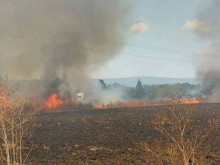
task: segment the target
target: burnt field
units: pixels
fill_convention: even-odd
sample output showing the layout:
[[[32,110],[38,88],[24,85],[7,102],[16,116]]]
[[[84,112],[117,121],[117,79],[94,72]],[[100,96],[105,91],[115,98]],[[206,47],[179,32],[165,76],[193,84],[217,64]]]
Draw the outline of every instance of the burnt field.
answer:
[[[156,113],[164,109],[164,106],[157,106],[153,107],[125,108],[107,110],[87,110],[51,113],[46,113],[38,114],[34,126],[34,133],[29,144],[34,144],[28,161],[34,164],[49,164],[53,165],[58,164],[119,164],[123,165],[128,164],[147,164],[146,154],[140,146],[140,143],[158,136],[158,134],[151,126],[149,122]],[[220,118],[220,104],[201,104],[198,108],[202,115],[210,110],[215,116]],[[220,145],[220,137],[219,132],[212,135],[215,136],[212,145],[218,156]],[[203,119],[200,120],[206,120],[204,116],[197,116]]]

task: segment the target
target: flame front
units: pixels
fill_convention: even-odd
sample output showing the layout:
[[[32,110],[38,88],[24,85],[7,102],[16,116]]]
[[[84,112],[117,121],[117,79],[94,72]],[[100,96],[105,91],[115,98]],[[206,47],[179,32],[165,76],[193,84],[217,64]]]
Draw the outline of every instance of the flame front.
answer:
[[[187,99],[170,100],[164,100],[154,101],[138,100],[124,101],[119,101],[117,102],[104,105],[105,104],[99,104],[95,106],[95,109],[99,109],[99,110],[103,109],[118,108],[122,108],[137,107],[154,106],[161,105],[178,104],[200,104],[202,103],[202,99],[196,98],[198,99],[194,99],[186,98]]]
[[[55,93],[51,94],[51,95],[45,103],[45,106],[50,109],[54,109],[58,107],[59,106],[63,105],[64,103],[64,101],[60,99],[59,100],[58,94]]]
[[[108,104],[107,105],[101,104],[95,105],[95,109],[104,109],[111,108],[128,107],[132,107],[149,106],[164,105],[169,104],[169,101],[165,100],[155,101],[137,101],[133,100],[135,101],[120,102],[122,101],[117,102],[113,104],[114,103]],[[63,100],[59,98],[58,94],[54,93],[48,98],[48,99],[45,103],[45,107],[49,109],[55,109],[61,106],[71,106],[76,107],[78,106],[76,102],[75,106],[70,100]],[[185,99],[173,100],[171,101],[177,102],[183,104],[198,104],[202,103],[202,100],[200,99],[191,99],[187,98]],[[2,105],[7,105],[7,102],[6,102]],[[1,96],[0,99],[1,101]]]
[[[185,104],[198,104],[202,103],[202,100],[200,99],[184,99],[183,102]]]

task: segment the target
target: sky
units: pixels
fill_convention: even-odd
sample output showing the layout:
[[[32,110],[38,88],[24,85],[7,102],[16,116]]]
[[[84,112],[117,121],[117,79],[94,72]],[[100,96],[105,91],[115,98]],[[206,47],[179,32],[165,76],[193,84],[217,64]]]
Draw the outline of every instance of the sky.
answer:
[[[197,69],[207,57],[206,56],[210,53],[209,50],[210,43],[208,41],[202,40],[193,32],[198,31],[205,32],[209,30],[206,25],[198,20],[198,13],[206,8],[211,4],[211,0],[134,0],[123,0],[123,3],[129,4],[130,13],[129,14],[129,29],[124,29],[128,31],[128,38],[124,47],[117,55],[117,56],[92,74],[92,78],[108,78],[131,77],[163,77],[186,78],[193,78],[197,77]]]

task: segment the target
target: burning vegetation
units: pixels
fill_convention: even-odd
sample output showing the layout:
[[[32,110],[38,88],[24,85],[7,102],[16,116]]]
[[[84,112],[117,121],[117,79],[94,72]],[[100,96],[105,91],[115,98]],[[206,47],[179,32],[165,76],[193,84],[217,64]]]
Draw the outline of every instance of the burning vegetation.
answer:
[[[58,108],[58,107],[63,105],[65,102],[58,97],[58,94],[55,94],[55,93],[51,95],[45,103],[46,108],[53,109]]]
[[[171,100],[169,99],[167,100],[149,101],[150,100],[143,101],[145,100],[141,100],[123,101],[118,101],[114,103],[104,104],[99,104],[95,106],[95,109],[99,109],[97,110],[104,109],[119,108],[123,108],[128,107],[126,108],[139,107],[157,106],[160,105],[169,105],[170,103],[175,104],[189,104],[187,105],[194,104],[201,104],[202,102],[202,100],[200,99],[177,99]]]
[[[174,98],[173,95],[178,95],[178,93],[182,92],[182,94],[187,95],[189,90],[192,88],[196,88],[193,85],[185,84],[182,85],[185,90],[185,94],[181,88],[181,84],[178,84],[178,90],[173,90],[176,88],[176,84],[168,86],[170,90],[165,89],[166,93],[165,97],[156,96],[158,99],[153,98],[151,99],[146,97],[150,93],[148,88],[156,89],[155,92],[151,91],[151,95],[155,95],[156,91],[162,86],[164,88],[162,85],[155,86],[150,86],[142,85],[140,79],[137,83],[137,87],[132,89],[134,89],[134,97],[131,99],[130,95],[128,100],[128,94],[126,91],[131,89],[131,87],[126,87],[116,86],[112,86],[111,84],[107,85],[104,81],[101,81],[101,88],[96,90],[102,93],[102,99],[100,99],[98,104],[87,98],[83,92],[76,93],[75,97],[71,96],[71,94],[68,94],[68,97],[63,97],[56,93],[52,93],[47,99],[44,104],[46,109],[50,109],[54,111],[77,109],[81,108],[89,104],[91,105],[90,108],[95,109],[107,109],[123,107],[135,107],[150,106],[165,105],[171,103],[169,102],[184,104],[198,104],[202,103],[202,99],[198,98],[194,98],[193,95],[189,98],[180,96],[177,96],[181,98]],[[126,97],[121,96],[117,95],[118,91],[127,95]],[[115,90],[120,87],[121,90]],[[162,96],[163,94],[161,89]],[[103,84],[105,85],[103,88]],[[168,93],[174,93],[173,94]]]
[[[37,111],[37,107],[31,102],[20,97],[16,95],[15,91],[10,88],[7,82],[8,82],[7,76],[2,78],[0,75],[0,133],[0,164],[15,165],[20,165],[24,164],[29,155],[31,149],[24,144],[29,137],[27,137],[32,135],[32,131],[29,127],[32,120],[34,116]]]
[[[219,129],[219,120],[214,118],[206,119],[206,114],[198,119],[200,114],[194,114],[198,105],[205,101],[212,102],[219,102],[220,94],[220,67],[208,64],[207,70],[200,69],[203,79],[203,85],[193,85],[188,83],[167,85],[147,85],[138,80],[136,87],[128,87],[118,84],[106,84],[103,80],[99,81],[101,89],[90,82],[90,75],[101,66],[116,56],[126,44],[127,36],[128,7],[122,1],[114,0],[74,0],[70,1],[50,0],[38,1],[38,3],[28,0],[22,0],[22,3],[15,0],[1,2],[2,15],[11,16],[6,18],[7,26],[1,26],[1,30],[10,38],[10,34],[14,34],[13,40],[0,38],[2,46],[0,57],[1,74],[8,74],[14,79],[28,80],[26,84],[21,80],[22,85],[15,83],[20,94],[25,98],[35,98],[31,101],[24,101],[15,97],[13,91],[4,83],[8,80],[0,79],[0,164],[15,165],[24,164],[32,149],[30,145],[30,139],[35,136],[35,143],[39,143],[38,138],[45,138],[32,150],[57,150],[60,154],[72,153],[67,157],[71,158],[79,154],[85,154],[86,148],[91,152],[98,152],[106,149],[107,152],[124,153],[128,151],[129,155],[133,152],[140,151],[140,146],[133,146],[139,144],[150,133],[144,130],[148,122],[136,111],[140,109],[144,110],[141,114],[148,116],[144,111],[150,109],[161,111],[153,117],[152,126],[161,134],[153,146],[147,143],[142,143],[145,150],[156,156],[155,160],[159,158],[159,164],[178,164],[182,158],[182,164],[188,165],[197,162],[208,162],[207,157],[211,154],[203,153],[210,144],[205,142],[213,132]],[[72,118],[66,123],[68,117],[57,119],[52,118],[52,122],[44,122],[50,118],[44,119],[40,113],[39,122],[33,126],[42,134],[38,136],[32,134],[28,127],[38,109],[33,103],[40,99],[39,104],[43,105],[42,111],[51,112],[69,110],[105,109],[136,110],[131,113],[122,113],[123,117],[106,114],[99,111],[93,111],[97,115],[89,116],[80,112],[83,118]],[[211,43],[215,54],[219,52],[219,34],[220,22],[218,17],[205,17],[201,14],[201,20],[211,27],[207,32],[198,32],[199,36],[208,39]],[[219,15],[220,7],[220,1],[214,0],[208,11],[207,15]],[[113,141],[108,147],[90,147],[97,142],[89,140],[100,140],[100,145],[106,144],[106,140]],[[58,136],[54,137],[53,133],[59,133],[59,129],[66,131],[63,136],[71,136],[67,138]],[[123,148],[126,143],[131,143],[140,136],[144,136],[127,148]],[[52,126],[55,131],[50,132],[54,140],[50,140],[48,134]],[[172,105],[170,111],[163,111],[167,106],[160,105]],[[138,116],[127,121],[130,114],[134,114]],[[63,145],[55,144],[61,138]],[[77,140],[81,142],[79,147],[75,142]],[[84,139],[89,141],[85,147]],[[124,128],[130,128],[124,133]],[[98,132],[101,138],[96,138]],[[213,59],[218,62],[219,57]],[[212,58],[208,62],[214,62]],[[76,127],[72,127],[73,121]],[[92,131],[96,132],[92,137]],[[137,131],[141,126],[142,130]],[[38,157],[37,161],[42,161]],[[111,149],[112,145],[116,148]],[[64,122],[66,125],[62,127]],[[83,129],[86,131],[78,131]],[[126,138],[122,137],[126,134]]]
[[[60,97],[57,93],[52,93],[44,103],[44,105],[42,111],[50,112],[55,111],[74,110],[89,109],[93,109],[93,107],[91,103],[83,103],[79,101],[75,100],[75,101],[68,98],[69,99],[65,98],[65,99]]]
[[[198,104],[202,103],[202,99],[183,99],[183,104]]]
[[[8,97],[7,98],[7,93],[5,91],[1,91],[3,92],[0,92],[0,108],[4,108],[3,109],[11,106],[11,104]]]

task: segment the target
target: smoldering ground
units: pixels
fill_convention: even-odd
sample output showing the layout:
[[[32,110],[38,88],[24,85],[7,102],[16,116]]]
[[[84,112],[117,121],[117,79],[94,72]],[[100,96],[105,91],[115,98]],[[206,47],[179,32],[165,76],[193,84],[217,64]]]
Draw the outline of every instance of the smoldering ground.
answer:
[[[112,59],[123,46],[126,40],[126,33],[128,8],[118,0],[45,0],[41,1],[37,0],[13,0],[9,1],[5,0],[0,0],[1,4],[0,9],[0,33],[2,37],[0,39],[0,74],[7,75],[12,79],[21,79],[30,80],[37,79],[38,81],[21,88],[22,93],[31,96],[31,95],[45,97],[55,92],[61,95],[67,91],[71,92],[86,91],[91,87],[88,80],[91,73],[109,60]]]

